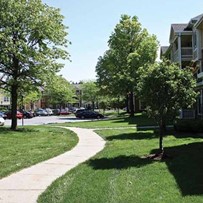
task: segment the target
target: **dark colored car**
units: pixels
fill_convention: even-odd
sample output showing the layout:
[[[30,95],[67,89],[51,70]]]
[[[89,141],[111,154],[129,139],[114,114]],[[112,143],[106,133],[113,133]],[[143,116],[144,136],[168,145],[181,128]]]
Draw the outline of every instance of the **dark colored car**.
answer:
[[[82,112],[89,111],[86,109],[78,109],[77,111],[76,109],[75,116],[78,117],[78,115],[82,113]]]
[[[52,109],[53,114],[56,115],[60,115],[60,109]]]
[[[95,118],[99,119],[104,117],[102,114],[98,113],[99,112],[84,110],[86,111],[81,111],[76,114],[77,119],[78,118],[83,118],[81,119],[88,118]]]
[[[22,113],[24,118],[33,118],[34,116],[33,112],[29,111],[27,111],[24,110],[20,112]]]

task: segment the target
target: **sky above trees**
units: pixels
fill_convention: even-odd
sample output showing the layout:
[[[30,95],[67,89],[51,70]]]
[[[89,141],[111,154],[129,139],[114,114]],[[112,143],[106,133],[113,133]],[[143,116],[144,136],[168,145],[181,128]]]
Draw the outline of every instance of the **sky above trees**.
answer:
[[[42,0],[44,3],[61,9],[61,13],[65,16],[64,22],[69,28],[68,32],[69,32],[68,38],[72,43],[72,45],[68,47],[68,51],[71,55],[72,62],[64,61],[65,66],[61,73],[67,80],[75,82],[79,82],[80,80],[95,79],[95,67],[100,56],[108,49],[107,42],[115,26],[119,21],[121,14],[125,14],[133,16],[136,15],[143,28],[146,28],[151,34],[155,34],[161,45],[168,45],[170,26],[173,23],[187,23],[191,18],[203,13],[203,0],[192,1],[194,0],[172,0],[168,1],[158,0],[150,1],[152,0],[110,0],[67,0],[69,1],[61,0]]]

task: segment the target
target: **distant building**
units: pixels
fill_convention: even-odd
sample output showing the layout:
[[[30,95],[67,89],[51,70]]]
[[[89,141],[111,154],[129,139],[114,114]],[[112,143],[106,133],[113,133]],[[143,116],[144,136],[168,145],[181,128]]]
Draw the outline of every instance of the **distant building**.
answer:
[[[9,94],[7,94],[2,90],[0,90],[0,107],[3,108],[9,108],[11,104],[10,99],[11,98],[7,95]]]

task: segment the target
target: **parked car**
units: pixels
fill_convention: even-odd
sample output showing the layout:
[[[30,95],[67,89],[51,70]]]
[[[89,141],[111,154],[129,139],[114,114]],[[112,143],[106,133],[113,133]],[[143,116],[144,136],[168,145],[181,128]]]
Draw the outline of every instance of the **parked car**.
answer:
[[[60,111],[60,115],[69,115],[71,113],[66,109],[61,109]]]
[[[24,118],[33,118],[34,116],[33,112],[32,111],[28,111],[24,110],[20,112],[22,113]]]
[[[23,114],[19,111],[17,111],[16,116],[18,119],[22,119],[23,118]],[[11,119],[12,115],[11,117],[11,111],[6,112],[4,113],[6,114],[8,119]]]
[[[0,117],[0,126],[3,126],[5,123],[5,121],[3,117]]]
[[[84,110],[86,111],[81,111],[78,113],[76,115],[77,118],[83,118],[81,119],[88,118],[95,118],[99,119],[104,117],[102,114],[98,113],[99,112]]]
[[[60,109],[52,109],[53,114],[56,115],[60,115]]]
[[[86,109],[78,109],[77,111],[76,109],[75,116],[78,117],[78,115],[85,111],[89,111]]]
[[[52,109],[48,108],[46,108],[45,111],[47,112],[48,116],[54,115],[53,114],[53,113]]]
[[[47,110],[46,112],[44,109],[36,109],[35,111],[35,115],[38,116],[48,116]]]
[[[7,116],[4,112],[0,112],[0,117],[4,118],[5,120],[7,117]]]

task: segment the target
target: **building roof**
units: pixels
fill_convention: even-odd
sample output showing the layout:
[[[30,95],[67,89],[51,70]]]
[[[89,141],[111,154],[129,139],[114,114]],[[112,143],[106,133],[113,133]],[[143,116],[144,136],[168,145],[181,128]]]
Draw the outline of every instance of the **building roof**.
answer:
[[[161,46],[161,50],[162,54],[165,54],[169,47],[170,46]]]
[[[203,16],[203,14],[201,14],[191,19],[190,21],[195,21],[195,22],[200,20]]]
[[[171,24],[172,29],[173,27],[174,32],[179,32],[184,31],[184,30],[187,26],[189,24]]]

